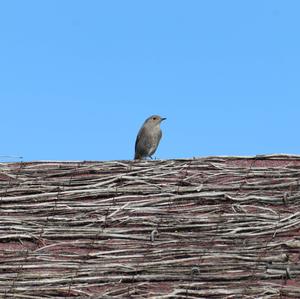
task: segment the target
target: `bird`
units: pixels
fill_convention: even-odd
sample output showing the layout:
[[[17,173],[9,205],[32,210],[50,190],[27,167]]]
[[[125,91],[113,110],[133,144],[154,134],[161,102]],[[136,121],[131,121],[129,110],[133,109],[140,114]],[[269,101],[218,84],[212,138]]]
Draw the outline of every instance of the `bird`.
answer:
[[[162,132],[160,126],[161,122],[167,119],[157,115],[152,115],[146,119],[139,131],[136,139],[135,146],[135,152],[134,159],[144,159],[148,157],[152,158],[152,156],[155,152],[157,148],[162,136]]]

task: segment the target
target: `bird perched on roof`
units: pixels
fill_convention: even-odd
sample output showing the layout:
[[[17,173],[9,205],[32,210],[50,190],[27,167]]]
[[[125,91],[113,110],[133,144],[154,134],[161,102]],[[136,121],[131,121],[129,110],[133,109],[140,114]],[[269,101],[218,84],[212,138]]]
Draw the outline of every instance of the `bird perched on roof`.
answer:
[[[138,133],[135,144],[135,154],[134,159],[141,159],[149,157],[152,159],[151,155],[152,156],[156,150],[162,136],[162,132],[160,128],[160,125],[162,121],[166,119],[158,115],[153,115],[148,118],[145,121]]]

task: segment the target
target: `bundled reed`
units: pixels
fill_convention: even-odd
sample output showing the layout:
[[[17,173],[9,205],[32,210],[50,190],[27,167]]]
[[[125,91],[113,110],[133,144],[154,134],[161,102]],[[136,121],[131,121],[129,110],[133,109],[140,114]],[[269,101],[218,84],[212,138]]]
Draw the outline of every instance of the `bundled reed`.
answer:
[[[59,162],[0,163],[0,298],[72,298],[76,297],[117,298],[300,298],[300,156],[273,155],[253,157],[212,157],[193,159],[142,161],[72,162]]]

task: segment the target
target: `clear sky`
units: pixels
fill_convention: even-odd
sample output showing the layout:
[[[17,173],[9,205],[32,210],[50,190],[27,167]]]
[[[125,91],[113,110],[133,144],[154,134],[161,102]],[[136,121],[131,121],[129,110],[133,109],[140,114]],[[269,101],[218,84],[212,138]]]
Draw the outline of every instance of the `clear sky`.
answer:
[[[154,157],[161,159],[218,155],[249,155],[279,153],[300,154],[299,122],[300,100],[300,1],[252,0],[205,0],[124,1],[26,0],[0,1],[0,90],[1,124],[0,155],[13,155],[22,156],[24,160],[99,160],[132,159],[136,135],[145,118],[155,113],[168,118],[162,125],[163,138]]]

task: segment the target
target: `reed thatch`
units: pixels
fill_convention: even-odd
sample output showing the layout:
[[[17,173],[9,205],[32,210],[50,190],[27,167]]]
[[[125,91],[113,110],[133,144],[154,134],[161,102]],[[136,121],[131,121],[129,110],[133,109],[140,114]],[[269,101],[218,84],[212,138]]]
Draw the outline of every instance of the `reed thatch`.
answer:
[[[150,161],[65,162],[0,163],[0,298],[69,298],[73,297],[114,298],[300,298],[300,156],[277,155],[254,157],[210,157],[197,159]]]

